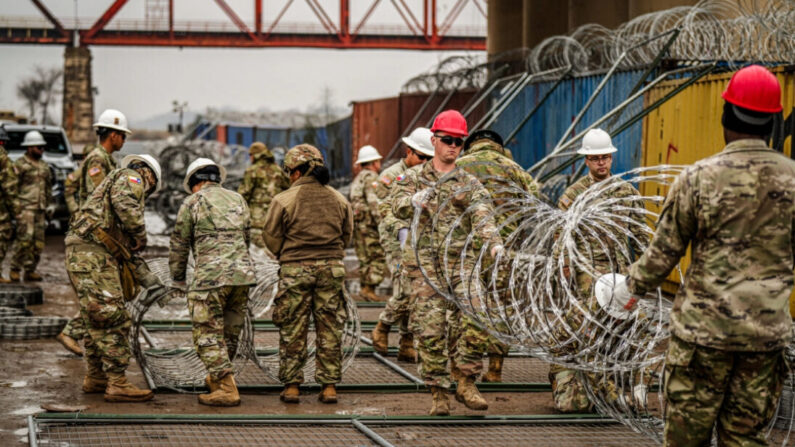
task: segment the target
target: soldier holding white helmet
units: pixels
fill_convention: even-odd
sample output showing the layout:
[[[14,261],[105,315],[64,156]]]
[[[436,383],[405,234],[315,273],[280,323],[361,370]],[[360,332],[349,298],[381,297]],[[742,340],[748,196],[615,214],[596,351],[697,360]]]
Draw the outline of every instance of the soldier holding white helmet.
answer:
[[[35,272],[45,243],[45,233],[47,218],[45,211],[52,199],[52,179],[49,165],[41,159],[46,146],[46,142],[41,133],[34,130],[26,133],[21,146],[26,148],[26,154],[15,162],[14,166],[18,179],[18,195],[14,213],[17,219],[16,248],[11,260],[10,275],[10,281],[18,282],[24,270],[24,281],[41,281],[42,277]]]
[[[359,272],[361,287],[360,297],[367,301],[379,301],[374,289],[383,281],[386,268],[383,249],[379,241],[378,226],[378,205],[379,201],[376,193],[378,174],[380,170],[382,157],[374,146],[366,145],[359,149],[356,164],[361,165],[361,170],[351,184],[350,193],[350,198],[354,214],[354,246],[360,263]]]
[[[112,402],[135,402],[148,400],[153,397],[152,391],[140,389],[128,382],[125,376],[131,354],[128,338],[131,323],[124,301],[134,299],[140,286],[149,290],[149,298],[155,300],[166,293],[164,285],[148,268],[140,253],[146,246],[147,236],[144,217],[145,199],[161,186],[161,170],[158,162],[149,155],[128,155],[122,161],[122,167],[109,173],[84,203],[65,240],[67,272],[79,298],[86,334],[84,338],[87,369],[82,388],[85,393],[104,393],[105,400]]]
[[[378,323],[372,332],[373,348],[380,353],[386,354],[388,347],[388,334],[392,325],[399,324],[400,336],[398,361],[416,362],[416,354],[413,341],[413,334],[408,328],[411,290],[409,279],[400,275],[401,255],[401,245],[397,234],[399,229],[409,227],[408,223],[402,222],[392,214],[390,197],[393,185],[397,178],[410,168],[421,164],[434,157],[434,149],[431,143],[432,132],[428,128],[418,127],[410,135],[402,138],[406,152],[405,157],[382,172],[376,188],[376,194],[379,200],[378,210],[380,220],[378,226],[380,242],[385,251],[387,265],[392,275],[393,293],[379,317]]]
[[[93,126],[98,137],[99,145],[93,144],[85,146],[84,151],[85,158],[77,171],[69,175],[67,181],[76,183],[76,205],[78,210],[96,188],[112,170],[117,169],[118,165],[112,154],[122,149],[126,139],[131,133],[128,126],[126,117],[118,110],[107,109],[100,115],[98,121]],[[78,342],[83,339],[85,332],[82,318],[79,314],[70,321],[56,338],[66,349],[78,355],[84,354]],[[76,217],[77,211],[72,214],[72,222]]]
[[[589,173],[566,189],[559,201],[558,206],[561,210],[567,210],[581,194],[593,185],[611,177],[612,154],[618,151],[612,143],[610,135],[602,129],[593,129],[587,132],[577,153],[584,156]],[[595,271],[602,274],[611,272],[618,273],[626,273],[631,261],[620,254],[629,251],[613,247],[611,241],[616,240],[626,240],[631,245],[634,253],[641,254],[641,245],[636,241],[648,242],[649,236],[645,229],[637,226],[629,226],[628,230],[633,234],[634,238],[623,235],[616,237],[600,237],[601,242],[593,235],[583,237],[577,246],[581,252],[590,254],[590,261]],[[584,388],[575,375],[575,371],[552,364],[549,375],[553,390],[553,397],[555,408],[564,413],[578,413],[589,411],[591,406]],[[580,299],[587,300],[594,295],[594,277],[583,271],[574,271],[574,279]],[[607,190],[601,199],[606,200],[640,195],[638,191],[628,182],[620,181],[617,186]],[[577,328],[579,315],[566,316],[572,320],[571,325]],[[631,221],[643,221],[643,216],[632,216]]]

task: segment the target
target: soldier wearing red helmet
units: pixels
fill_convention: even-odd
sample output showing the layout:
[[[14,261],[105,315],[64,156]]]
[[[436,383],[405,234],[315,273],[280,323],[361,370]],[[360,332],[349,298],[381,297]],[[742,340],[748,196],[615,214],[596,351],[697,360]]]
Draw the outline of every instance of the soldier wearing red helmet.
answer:
[[[666,357],[664,391],[666,402],[664,440],[666,446],[709,446],[714,430],[718,438],[717,444],[728,446],[767,446],[766,431],[774,415],[787,372],[784,350],[792,340],[793,326],[788,310],[788,301],[793,285],[793,255],[795,251],[795,161],[767,147],[775,114],[781,111],[781,88],[775,76],[762,66],[750,66],[735,73],[723,95],[725,103],[722,121],[726,146],[719,154],[700,161],[682,172],[669,192],[652,242],[641,258],[631,266],[628,287],[633,296],[626,308],[631,309],[635,302],[660,284],[691,246],[692,261],[671,311],[671,337]]]

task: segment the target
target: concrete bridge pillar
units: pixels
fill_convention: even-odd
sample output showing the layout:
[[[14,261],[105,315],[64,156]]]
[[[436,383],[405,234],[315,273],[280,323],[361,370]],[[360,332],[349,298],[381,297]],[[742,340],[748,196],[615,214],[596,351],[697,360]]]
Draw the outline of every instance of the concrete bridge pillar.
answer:
[[[96,137],[92,127],[94,116],[93,94],[91,70],[92,55],[89,49],[84,47],[66,47],[64,55],[64,79],[62,125],[75,151],[79,152],[83,144],[95,141]]]

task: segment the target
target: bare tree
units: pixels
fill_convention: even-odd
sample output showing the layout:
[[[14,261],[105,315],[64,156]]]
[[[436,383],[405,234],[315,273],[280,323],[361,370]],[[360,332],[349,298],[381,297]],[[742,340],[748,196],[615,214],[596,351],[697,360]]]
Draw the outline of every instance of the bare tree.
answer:
[[[49,118],[47,111],[54,98],[55,95],[62,91],[56,87],[63,74],[63,70],[57,67],[45,68],[37,66],[35,69],[36,76],[41,84],[42,88],[42,93],[40,98],[41,104],[42,119],[42,124],[48,124],[53,122]]]
[[[36,108],[39,104],[42,91],[42,87],[39,81],[34,78],[27,78],[17,84],[17,96],[24,101],[27,107],[28,107],[29,117],[32,120],[35,115]]]

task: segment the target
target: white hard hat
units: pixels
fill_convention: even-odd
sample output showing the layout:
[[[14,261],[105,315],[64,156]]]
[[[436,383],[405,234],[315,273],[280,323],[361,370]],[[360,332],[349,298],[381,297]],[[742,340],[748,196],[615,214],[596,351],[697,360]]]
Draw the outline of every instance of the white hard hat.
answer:
[[[222,183],[225,181],[227,173],[224,167],[219,165],[212,160],[207,158],[198,158],[191,163],[188,168],[183,183],[184,190],[189,194],[193,193],[189,185],[189,181],[192,175],[199,170],[205,167],[210,166],[216,166],[219,170],[221,178],[220,183]]]
[[[40,132],[35,130],[33,130],[26,133],[24,137],[23,141],[20,146],[24,147],[35,146],[46,146],[46,142]]]
[[[594,288],[594,293],[600,306],[607,314],[616,319],[624,320],[630,316],[632,312],[623,308],[628,304],[631,297],[628,290],[626,282],[626,276],[618,273],[609,273],[599,277],[596,282]]]
[[[125,156],[122,160],[122,168],[126,168],[135,161],[142,161],[153,170],[156,178],[156,183],[155,192],[159,191],[161,187],[162,182],[161,173],[161,169],[159,164],[155,158],[150,155],[146,154],[133,154]]]
[[[360,164],[378,160],[382,159],[382,157],[379,153],[376,148],[370,145],[365,145],[359,149],[357,159],[355,164]]]
[[[411,148],[427,156],[433,157],[435,153],[431,141],[433,134],[428,128],[420,127],[414,129],[408,137],[403,137],[402,141]]]
[[[128,135],[132,133],[128,128],[127,120],[124,114],[117,110],[113,109],[105,109],[99,117],[98,121],[92,125],[95,128],[104,127],[124,132]]]
[[[609,134],[603,130],[597,128],[588,131],[583,138],[582,143],[582,147],[576,152],[581,155],[602,155],[617,152],[617,148],[613,146],[611,138]]]

